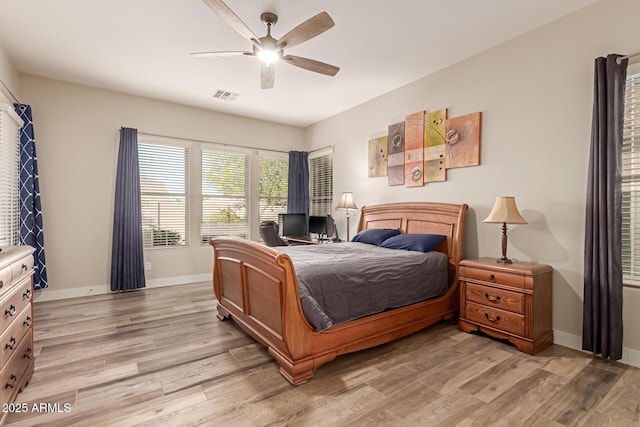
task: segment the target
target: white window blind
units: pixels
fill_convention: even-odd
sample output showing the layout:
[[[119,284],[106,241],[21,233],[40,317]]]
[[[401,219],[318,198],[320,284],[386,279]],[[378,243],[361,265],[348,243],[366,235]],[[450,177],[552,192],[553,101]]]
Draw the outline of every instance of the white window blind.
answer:
[[[23,123],[10,105],[5,103],[0,103],[0,246],[18,245],[19,233],[19,132]]]
[[[309,156],[309,174],[310,196],[310,215],[315,216],[323,216],[332,213],[333,191],[333,170],[332,153],[325,154],[321,152],[319,156]]]
[[[249,175],[249,164],[250,156],[244,153],[227,151],[217,151],[203,148],[202,153],[202,213],[201,236],[203,243],[214,237],[225,236],[233,236],[247,239],[249,235],[249,215],[248,211],[249,201],[248,193]]]
[[[286,213],[287,209],[288,181],[288,157],[273,157],[260,155],[258,160],[259,186],[259,222],[270,220],[277,222],[279,213]]]
[[[164,248],[179,247],[188,245],[189,228],[188,224],[189,212],[189,188],[188,184],[189,168],[189,148],[184,146],[139,142],[138,146],[140,174],[143,239],[143,248]]]
[[[622,208],[623,212],[622,229],[622,254],[623,282],[628,285],[640,286],[640,74],[628,76],[626,84],[625,105],[623,135],[622,180]]]

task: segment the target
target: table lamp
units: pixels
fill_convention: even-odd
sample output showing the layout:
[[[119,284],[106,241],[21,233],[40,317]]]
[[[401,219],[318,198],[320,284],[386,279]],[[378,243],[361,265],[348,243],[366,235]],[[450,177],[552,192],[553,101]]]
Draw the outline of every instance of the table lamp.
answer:
[[[516,205],[514,197],[508,196],[503,196],[501,197],[496,197],[496,200],[492,210],[487,218],[482,221],[486,223],[502,223],[502,257],[496,260],[499,263],[504,263],[511,264],[513,261],[506,257],[507,245],[507,224],[527,224],[527,222],[521,215]]]

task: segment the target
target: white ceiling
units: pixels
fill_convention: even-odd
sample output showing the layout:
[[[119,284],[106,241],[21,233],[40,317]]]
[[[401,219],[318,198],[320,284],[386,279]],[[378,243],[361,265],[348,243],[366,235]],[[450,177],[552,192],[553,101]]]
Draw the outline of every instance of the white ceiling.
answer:
[[[318,74],[280,62],[276,66],[275,88],[261,91],[259,79],[260,67],[255,58],[197,59],[190,56],[189,52],[227,50],[250,50],[250,43],[229,27],[200,0],[0,0],[0,42],[13,64],[20,72],[235,114],[298,126],[310,125],[534,29],[592,3],[597,0],[338,0],[225,0],[228,6],[260,37],[267,33],[259,14],[269,10],[280,17],[271,34],[277,39],[303,21],[322,11],[328,12],[335,22],[335,27],[313,39],[290,49],[287,53],[319,60],[342,68],[334,78]],[[212,94],[218,89],[239,93],[237,100],[230,102],[213,99]]]

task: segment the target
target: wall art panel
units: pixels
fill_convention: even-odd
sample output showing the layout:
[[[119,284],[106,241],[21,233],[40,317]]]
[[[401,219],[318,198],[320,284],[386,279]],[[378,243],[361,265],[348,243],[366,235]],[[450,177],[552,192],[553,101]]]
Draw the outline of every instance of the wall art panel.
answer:
[[[399,122],[388,126],[388,166],[387,170],[388,180],[388,185],[392,186],[404,184],[404,140],[405,132],[404,128],[405,124],[404,122]]]

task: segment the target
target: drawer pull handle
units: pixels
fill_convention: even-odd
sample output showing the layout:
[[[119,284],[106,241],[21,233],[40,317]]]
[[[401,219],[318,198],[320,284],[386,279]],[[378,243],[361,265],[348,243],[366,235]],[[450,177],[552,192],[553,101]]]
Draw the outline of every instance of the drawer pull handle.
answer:
[[[8,316],[12,316],[14,315],[16,311],[16,307],[14,305],[10,305],[10,308],[6,310],[5,311],[5,316],[10,315]]]
[[[32,322],[32,320],[30,316],[27,316],[25,320],[23,321],[23,325],[26,326],[30,326]]]
[[[495,276],[494,274],[490,274],[489,279],[491,280],[495,280]]]
[[[484,294],[484,295],[487,300],[491,302],[496,302],[496,303],[500,301],[501,299],[501,297],[499,296],[492,296],[487,293]]]
[[[6,389],[10,388],[11,390],[15,386],[17,381],[17,377],[16,376],[12,374],[10,378],[11,383],[7,382],[5,386],[5,390]]]
[[[28,289],[23,293],[23,299],[29,299],[31,296],[31,291],[32,290]]]
[[[16,339],[13,337],[12,336],[9,342],[10,343],[5,344],[5,350],[9,349],[12,350],[15,348],[16,343]]]
[[[32,359],[32,350],[33,349],[29,348],[25,351],[24,358],[28,359]]]
[[[2,288],[4,284],[2,279],[1,281],[0,279],[0,290]]]
[[[27,265],[26,264],[22,264],[21,267],[22,270],[27,271],[28,269]]]
[[[500,321],[500,316],[492,317],[487,313],[485,313],[485,318],[491,322],[496,323]]]

